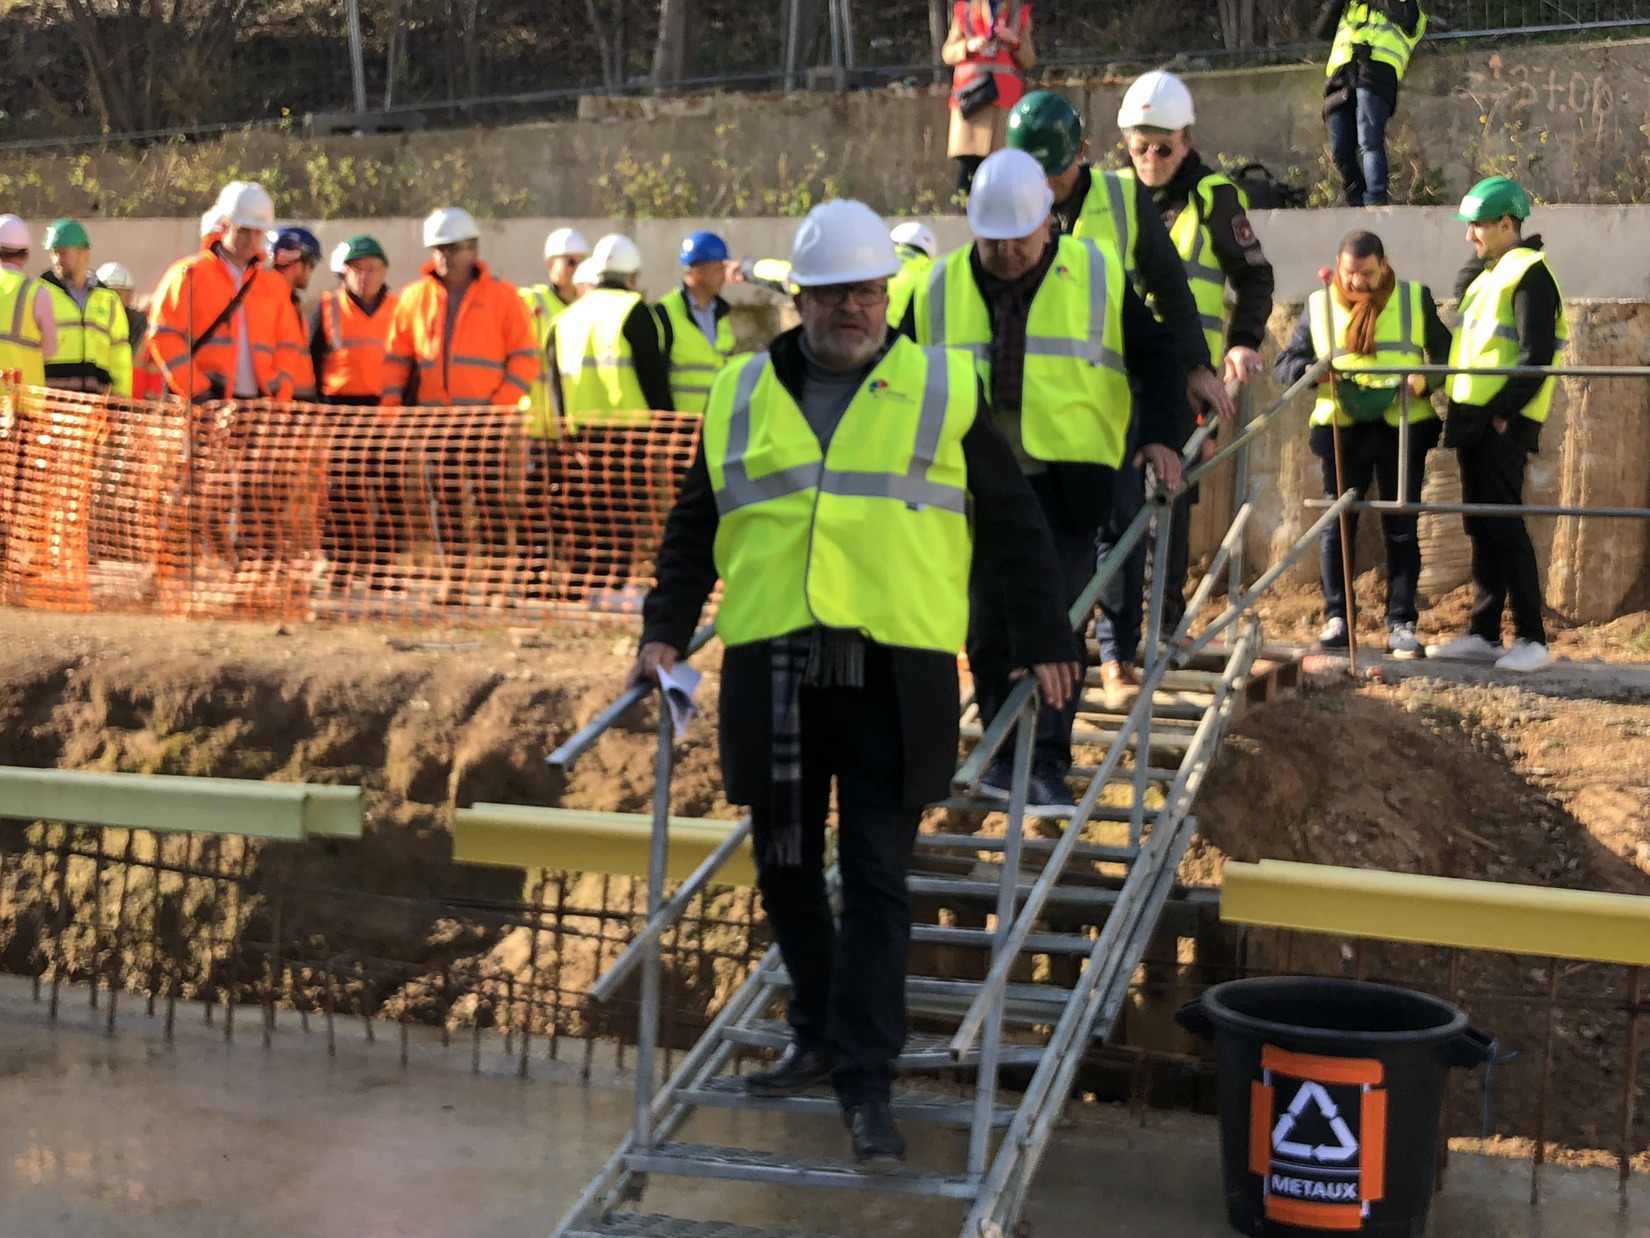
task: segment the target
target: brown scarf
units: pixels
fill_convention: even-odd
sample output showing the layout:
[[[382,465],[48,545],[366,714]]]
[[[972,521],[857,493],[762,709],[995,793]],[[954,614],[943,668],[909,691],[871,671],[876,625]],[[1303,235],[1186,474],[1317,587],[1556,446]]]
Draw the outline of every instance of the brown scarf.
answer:
[[[1351,313],[1342,347],[1352,354],[1371,355],[1375,352],[1377,320],[1387,304],[1396,286],[1396,274],[1389,265],[1382,283],[1370,291],[1352,291],[1346,288],[1337,269],[1334,284],[1334,294],[1339,305]]]

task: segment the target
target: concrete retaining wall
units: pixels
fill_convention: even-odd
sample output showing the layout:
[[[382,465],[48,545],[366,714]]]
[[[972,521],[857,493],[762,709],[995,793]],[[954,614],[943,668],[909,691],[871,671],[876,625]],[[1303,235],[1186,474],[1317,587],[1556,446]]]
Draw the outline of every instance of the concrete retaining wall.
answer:
[[[1650,508],[1650,385],[1643,379],[1561,379],[1538,452],[1529,462],[1526,486],[1527,503]],[[1571,622],[1602,622],[1645,602],[1650,583],[1650,520],[1530,517],[1529,521],[1549,607]],[[1303,534],[1319,513],[1303,503],[1320,496],[1321,470],[1307,445],[1308,402],[1304,400],[1255,445],[1251,473],[1261,492],[1244,550],[1255,572],[1273,561]],[[1577,299],[1566,304],[1573,337],[1566,360],[1577,365],[1644,365],[1650,356],[1650,303]],[[1459,515],[1422,516],[1423,595],[1434,598],[1468,581],[1469,551]],[[1206,486],[1194,527],[1194,556],[1211,550],[1229,521],[1233,498],[1228,474]],[[1452,450],[1439,449],[1429,455],[1423,499],[1434,502],[1460,502],[1459,475]],[[1360,531],[1357,561],[1363,570],[1385,562],[1377,521],[1365,516]],[[1271,354],[1288,339],[1302,304],[1279,304],[1270,323]],[[1309,551],[1287,577],[1295,584],[1311,584],[1317,577],[1317,555]],[[1255,410],[1267,408],[1282,392],[1268,372],[1256,386]],[[1444,317],[1453,323],[1452,307],[1444,307]]]

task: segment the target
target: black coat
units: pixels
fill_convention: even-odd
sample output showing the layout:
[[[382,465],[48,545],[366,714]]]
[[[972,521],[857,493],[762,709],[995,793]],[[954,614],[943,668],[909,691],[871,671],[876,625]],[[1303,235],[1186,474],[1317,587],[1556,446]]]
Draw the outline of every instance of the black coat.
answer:
[[[1075,638],[1065,613],[1060,571],[1045,518],[1005,439],[993,426],[982,392],[974,423],[962,439],[971,496],[975,556],[1003,584],[1008,601],[1014,660],[1019,665],[1076,660]],[[713,552],[719,517],[701,444],[667,520],[656,560],[656,583],[645,601],[643,642],[660,641],[680,651],[687,645],[717,578]],[[897,647],[890,652],[904,742],[904,804],[914,807],[945,796],[957,763],[959,686],[955,654]],[[721,682],[720,751],[727,799],[736,804],[766,803],[770,782],[771,655],[769,642],[757,641],[725,650]],[[769,350],[778,380],[797,398],[804,372],[799,327],[776,338]]]

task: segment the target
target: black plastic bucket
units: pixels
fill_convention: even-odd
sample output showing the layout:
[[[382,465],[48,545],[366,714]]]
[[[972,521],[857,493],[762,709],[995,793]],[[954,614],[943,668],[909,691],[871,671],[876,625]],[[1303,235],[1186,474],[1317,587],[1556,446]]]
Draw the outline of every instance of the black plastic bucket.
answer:
[[[1387,986],[1336,979],[1287,977],[1236,981],[1215,986],[1177,1011],[1177,1021],[1196,1035],[1214,1039],[1225,1191],[1229,1221],[1237,1231],[1266,1238],[1318,1238],[1327,1233],[1352,1233],[1389,1238],[1422,1238],[1433,1191],[1445,1078],[1450,1067],[1472,1068],[1488,1060],[1494,1042],[1453,1005],[1419,993]]]

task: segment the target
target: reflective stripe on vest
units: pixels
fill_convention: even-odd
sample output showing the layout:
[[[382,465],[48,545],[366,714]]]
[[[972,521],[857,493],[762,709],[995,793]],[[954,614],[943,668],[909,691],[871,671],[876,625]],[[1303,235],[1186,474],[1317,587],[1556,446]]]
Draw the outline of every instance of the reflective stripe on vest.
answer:
[[[559,437],[560,430],[550,398],[549,377],[554,368],[554,361],[545,355],[551,327],[555,320],[567,306],[548,284],[517,289],[529,308],[537,346],[539,375],[531,387],[526,402],[527,411],[526,432],[531,438],[548,439]]]
[[[818,625],[859,630],[880,643],[955,653],[967,628],[967,581],[971,547],[967,508],[967,471],[961,443],[976,414],[975,379],[967,357],[949,350],[918,346],[901,337],[892,345],[853,397],[825,451],[765,353],[735,359],[714,385],[703,428],[705,456],[720,517],[714,554],[725,587],[717,618],[717,633],[732,646]]]
[[[17,370],[24,385],[37,387],[45,385],[42,331],[32,312],[39,281],[9,268],[0,267],[0,355],[0,371]]]
[[[42,280],[51,301],[56,329],[56,351],[45,359],[46,379],[51,385],[70,390],[112,391],[116,395],[131,395],[131,349],[125,308],[112,290],[95,285],[88,288],[84,307],[67,291],[50,280]]]
[[[1367,367],[1425,363],[1424,319],[1421,302],[1421,284],[1399,280],[1376,322],[1375,353],[1357,354],[1346,351],[1345,339],[1352,315],[1337,300],[1330,300],[1333,331],[1333,345],[1325,319],[1326,293],[1321,289],[1310,294],[1306,310],[1315,352],[1319,358],[1334,356],[1336,373],[1354,372]],[[1328,385],[1318,387],[1318,396],[1309,420],[1311,425],[1328,425],[1335,417],[1343,427],[1355,420],[1336,407]],[[1409,403],[1411,423],[1437,417],[1430,401],[1417,397]],[[1396,388],[1402,380],[1396,376],[1380,376],[1366,380],[1367,385]],[[1401,406],[1397,401],[1382,415],[1388,425],[1397,426],[1401,420]]]
[[[1213,191],[1218,186],[1230,186],[1238,195],[1240,208],[1248,209],[1242,191],[1226,177],[1213,173],[1199,181],[1192,196],[1175,220],[1170,236],[1183,260],[1189,287],[1192,291],[1212,363],[1218,367],[1225,351],[1225,276],[1214,253],[1210,231],[1206,221],[1213,209]]]
[[[1401,82],[1415,47],[1425,33],[1427,22],[1426,13],[1420,12],[1414,35],[1407,34],[1383,13],[1371,8],[1364,0],[1353,0],[1344,9],[1337,30],[1326,69],[1326,76],[1333,76],[1341,66],[1351,61],[1356,45],[1368,45],[1372,59],[1392,66]]]
[[[1511,250],[1478,275],[1463,295],[1460,307],[1460,323],[1452,344],[1450,364],[1464,369],[1450,379],[1449,397],[1459,403],[1482,406],[1506,385],[1506,375],[1474,373],[1476,369],[1516,366],[1520,349],[1513,306],[1517,286],[1527,272],[1536,265],[1549,265],[1544,252],[1522,246]],[[1546,420],[1556,382],[1550,377],[1542,383],[1536,396],[1521,410],[1522,415],[1538,422]],[[1569,334],[1561,292],[1555,319],[1557,346],[1553,363],[1558,363]]]
[[[322,395],[381,396],[385,393],[383,374],[387,355],[387,337],[397,301],[394,293],[385,290],[377,307],[370,315],[352,299],[346,289],[340,288],[321,297],[321,315],[323,334],[328,349],[322,361],[322,373],[317,376]]]
[[[626,321],[637,306],[646,308],[639,294],[621,289],[593,288],[555,320],[556,365],[561,378],[564,412],[570,428],[597,420],[606,423],[647,423],[650,415],[623,332]],[[657,319],[648,311],[648,321],[657,329]]]
[[[715,346],[706,339],[701,327],[690,311],[683,291],[677,287],[657,303],[671,322],[671,352],[668,360],[670,381],[675,412],[703,413],[712,383],[734,350],[735,340],[727,314],[717,318]]]
[[[1123,261],[1125,277],[1131,284],[1137,284],[1138,276],[1135,266],[1135,251],[1138,233],[1137,196],[1132,178],[1091,166],[1091,184],[1070,234],[1079,238],[1089,238],[1114,247]]]
[[[1122,351],[1121,307],[1125,288],[1120,261],[1109,260],[1098,243],[1069,237],[1060,237],[1052,264],[1035,295],[1028,315],[1021,411],[1021,434],[1027,454],[1042,460],[1118,465],[1122,459],[1130,406],[1129,383]],[[971,247],[964,247],[936,264],[927,283],[917,291],[915,318],[919,341],[968,351],[983,383],[991,390],[991,317],[970,268]]]

